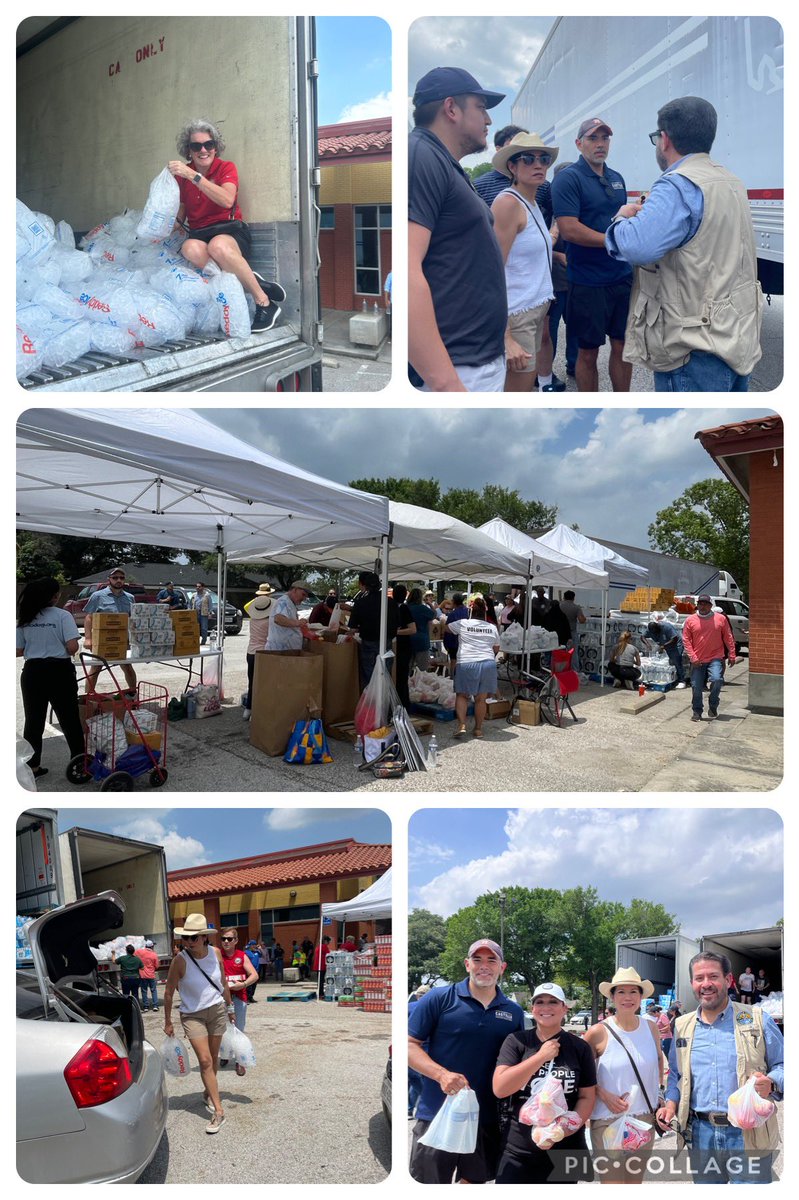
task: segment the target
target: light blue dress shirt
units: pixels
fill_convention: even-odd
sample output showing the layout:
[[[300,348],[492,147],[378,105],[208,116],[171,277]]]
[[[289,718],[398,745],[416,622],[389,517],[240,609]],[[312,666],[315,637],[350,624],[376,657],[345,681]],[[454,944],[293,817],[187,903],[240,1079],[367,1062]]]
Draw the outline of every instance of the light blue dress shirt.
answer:
[[[729,1003],[721,1015],[711,1024],[704,1022],[700,1014],[697,1019],[691,1053],[691,1110],[699,1112],[723,1112],[727,1110],[729,1097],[738,1087],[733,1004]],[[763,1023],[765,1047],[766,1073],[773,1081],[772,1099],[781,1098],[784,1088],[783,1037],[772,1018],[764,1012]],[[678,1070],[676,1049],[677,1039],[676,1034],[669,1051],[669,1071],[666,1099],[678,1103],[680,1074]],[[738,1018],[745,1020],[749,1014],[744,1014]]]
[[[688,155],[673,163],[656,182],[637,216],[616,221],[606,230],[605,239],[607,252],[613,259],[620,259],[634,265],[640,265],[657,262],[669,252],[689,242],[695,235],[700,227],[704,211],[704,200],[701,188],[683,175],[673,173],[675,168],[692,156]]]

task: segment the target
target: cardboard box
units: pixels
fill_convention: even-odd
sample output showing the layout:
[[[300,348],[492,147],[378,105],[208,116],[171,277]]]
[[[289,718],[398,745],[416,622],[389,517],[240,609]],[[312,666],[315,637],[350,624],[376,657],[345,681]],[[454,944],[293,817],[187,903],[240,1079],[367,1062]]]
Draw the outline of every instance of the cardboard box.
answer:
[[[540,703],[536,701],[530,701],[518,700],[513,704],[512,719],[512,723],[533,726],[540,724]]]
[[[322,657],[324,663],[321,701],[322,715],[325,725],[352,721],[360,694],[357,647],[356,642],[347,642],[339,644],[322,641],[305,642],[306,653]]]
[[[120,721],[124,720],[127,709],[125,702],[121,700],[92,700],[86,694],[81,694],[78,699],[79,715],[81,726],[85,735],[87,716],[92,717],[100,713],[113,713]]]
[[[305,652],[284,654],[259,651],[255,656],[251,718],[249,722],[249,742],[269,756],[278,756],[284,753],[295,722],[304,719],[310,710],[321,710],[323,683],[324,661],[321,655]]]
[[[169,615],[174,626],[193,625],[198,625],[198,616],[195,610],[170,610]]]
[[[199,630],[193,635],[177,632],[171,653],[173,656],[192,655],[200,654],[200,639]]]
[[[120,638],[103,635],[98,637],[93,636],[91,653],[98,657],[106,659],[121,659],[127,656],[128,645],[126,637]]]
[[[123,613],[116,613],[98,612],[96,613],[88,614],[91,618],[92,633],[93,637],[97,632],[111,630],[123,630],[127,634],[129,619],[127,614]]]
[[[493,703],[487,703],[486,708],[486,720],[499,719],[506,719],[511,711],[511,700],[499,700]]]

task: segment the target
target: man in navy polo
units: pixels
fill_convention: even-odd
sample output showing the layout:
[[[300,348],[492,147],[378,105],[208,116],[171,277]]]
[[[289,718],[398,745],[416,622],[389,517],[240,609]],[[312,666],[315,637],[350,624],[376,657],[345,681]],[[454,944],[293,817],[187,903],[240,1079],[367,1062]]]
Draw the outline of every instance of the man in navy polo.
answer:
[[[503,258],[493,230],[493,216],[460,165],[460,159],[485,149],[491,120],[487,110],[500,103],[504,95],[485,90],[471,74],[463,69],[438,67],[417,82],[414,97],[414,124],[409,143],[409,237],[408,293],[410,382],[426,391],[503,391],[505,378],[504,335],[507,318],[507,299]]]
[[[626,203],[626,186],[623,177],[606,165],[613,130],[600,118],[594,117],[581,122],[575,142],[581,157],[569,168],[560,172],[552,183],[553,210],[560,234],[567,243],[567,278],[568,282],[567,323],[577,334],[579,351],[575,372],[578,391],[599,391],[597,360],[599,349],[610,338],[609,372],[613,391],[630,391],[632,366],[622,358],[632,282],[632,269],[622,260],[610,260],[605,248],[605,232],[621,206]]]
[[[494,1179],[500,1152],[500,1134],[497,1104],[491,1085],[499,1051],[507,1035],[524,1028],[524,1014],[520,1006],[506,997],[497,985],[506,966],[499,945],[490,939],[481,939],[471,945],[464,963],[468,978],[446,988],[433,988],[413,1006],[409,1016],[409,1067],[423,1077],[421,1095],[417,1105],[409,1172],[420,1183],[449,1184],[455,1181],[477,1184]],[[447,1097],[467,1087],[473,1088],[480,1106],[477,1146],[474,1154],[458,1155],[421,1145],[419,1140]]]

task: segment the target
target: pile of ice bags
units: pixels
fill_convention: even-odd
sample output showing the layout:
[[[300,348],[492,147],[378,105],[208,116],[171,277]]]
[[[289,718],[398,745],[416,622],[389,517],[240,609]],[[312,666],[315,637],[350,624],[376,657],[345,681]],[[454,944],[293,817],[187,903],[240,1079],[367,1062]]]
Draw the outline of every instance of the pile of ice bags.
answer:
[[[254,305],[234,275],[223,272],[211,261],[201,273],[179,254],[186,235],[178,231],[156,241],[137,234],[143,211],[128,210],[93,228],[75,248],[75,236],[68,223],[34,212],[18,199],[16,203],[17,348],[16,375],[21,380],[42,367],[57,368],[93,350],[135,358],[142,350],[191,335],[249,336]]]

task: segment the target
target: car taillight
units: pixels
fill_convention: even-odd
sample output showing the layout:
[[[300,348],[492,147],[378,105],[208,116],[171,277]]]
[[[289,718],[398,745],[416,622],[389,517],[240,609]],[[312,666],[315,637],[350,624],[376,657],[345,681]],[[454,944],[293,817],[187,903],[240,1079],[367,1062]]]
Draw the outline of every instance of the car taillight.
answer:
[[[128,1057],[121,1057],[105,1042],[92,1038],[83,1045],[64,1070],[64,1075],[67,1085],[78,1108],[92,1107],[108,1102],[125,1092],[133,1083]]]

